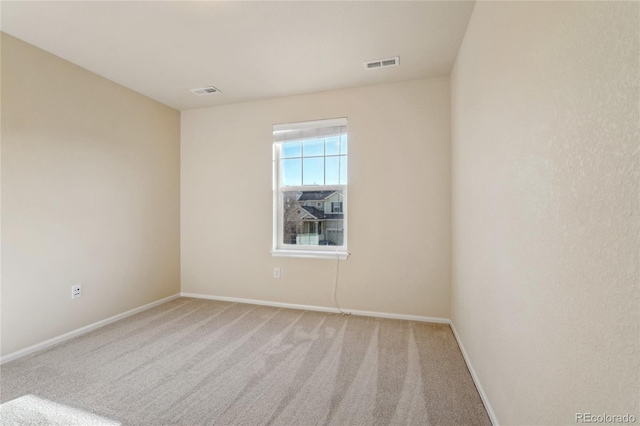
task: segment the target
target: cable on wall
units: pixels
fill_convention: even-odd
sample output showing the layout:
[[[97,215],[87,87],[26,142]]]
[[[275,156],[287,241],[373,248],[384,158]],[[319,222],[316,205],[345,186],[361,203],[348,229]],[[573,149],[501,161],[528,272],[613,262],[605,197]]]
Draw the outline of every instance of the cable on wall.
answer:
[[[351,315],[351,313],[344,312],[341,308],[338,302],[337,294],[339,278],[339,269],[340,261],[338,251],[336,246],[336,261],[335,278],[333,295],[335,304],[338,310],[341,315],[346,316]]]

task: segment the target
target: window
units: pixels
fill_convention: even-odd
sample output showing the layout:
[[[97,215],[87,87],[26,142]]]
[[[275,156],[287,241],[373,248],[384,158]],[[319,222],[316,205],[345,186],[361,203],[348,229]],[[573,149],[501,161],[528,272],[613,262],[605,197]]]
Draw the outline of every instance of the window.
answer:
[[[283,256],[340,258],[344,260],[347,256],[347,150],[348,142],[346,118],[319,121],[273,125],[274,143],[274,216],[273,255]]]

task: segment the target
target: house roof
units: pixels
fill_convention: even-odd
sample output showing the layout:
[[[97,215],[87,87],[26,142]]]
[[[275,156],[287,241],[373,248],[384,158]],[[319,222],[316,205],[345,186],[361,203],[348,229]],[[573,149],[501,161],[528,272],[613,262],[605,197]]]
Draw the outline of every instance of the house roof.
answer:
[[[299,201],[319,201],[324,200],[333,194],[338,191],[304,191],[298,200]]]
[[[302,209],[306,210],[307,212],[316,218],[320,220],[333,219],[342,219],[344,218],[344,214],[326,214],[322,211],[314,207],[308,206],[302,206]]]

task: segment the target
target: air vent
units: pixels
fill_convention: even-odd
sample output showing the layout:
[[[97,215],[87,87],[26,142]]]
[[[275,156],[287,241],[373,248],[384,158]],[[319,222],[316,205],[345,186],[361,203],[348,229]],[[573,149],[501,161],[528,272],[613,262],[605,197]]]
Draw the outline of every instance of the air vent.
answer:
[[[212,86],[208,86],[208,87],[199,88],[189,90],[193,93],[199,96],[207,95],[220,92],[222,91]]]
[[[398,66],[399,64],[399,57],[392,57],[394,58],[389,58],[365,62],[364,65],[366,70],[386,67],[394,66]]]

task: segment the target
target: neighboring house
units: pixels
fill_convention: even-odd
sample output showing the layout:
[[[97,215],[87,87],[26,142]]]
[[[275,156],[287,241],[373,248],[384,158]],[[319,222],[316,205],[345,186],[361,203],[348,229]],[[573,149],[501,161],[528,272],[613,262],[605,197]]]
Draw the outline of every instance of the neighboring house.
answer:
[[[304,191],[295,193],[295,202],[290,203],[284,212],[285,218],[285,231],[284,236],[286,244],[311,245],[343,245],[344,237],[344,220],[343,204],[344,196],[341,190],[334,191]]]

